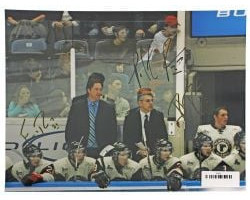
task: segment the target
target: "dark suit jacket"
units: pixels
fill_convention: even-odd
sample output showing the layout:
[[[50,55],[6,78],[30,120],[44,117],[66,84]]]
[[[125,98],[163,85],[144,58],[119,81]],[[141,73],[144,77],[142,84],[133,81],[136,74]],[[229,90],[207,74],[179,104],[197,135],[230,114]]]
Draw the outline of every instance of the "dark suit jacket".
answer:
[[[136,155],[135,154],[138,149],[135,145],[135,143],[142,142],[142,126],[140,112],[139,108],[135,108],[135,109],[130,110],[128,115],[126,117],[124,122],[123,133],[123,140],[126,145],[132,150],[133,156],[134,159],[138,159]],[[148,147],[151,151],[151,153],[154,149],[155,144],[156,140],[162,138],[166,138],[166,140],[168,136],[164,119],[163,113],[154,109],[151,112],[149,120],[149,133],[150,134],[146,135],[147,139],[147,143]]]
[[[81,137],[84,136],[83,143],[85,145],[87,145],[88,138],[89,132],[89,117],[87,95],[83,95],[78,97],[77,97],[72,100],[72,105],[68,117],[65,132],[65,139],[68,144],[74,141],[80,141]],[[117,125],[115,111],[114,107],[101,100],[100,99],[96,119],[95,129],[96,133],[96,138],[99,149],[100,149],[109,144],[113,144],[117,139]]]

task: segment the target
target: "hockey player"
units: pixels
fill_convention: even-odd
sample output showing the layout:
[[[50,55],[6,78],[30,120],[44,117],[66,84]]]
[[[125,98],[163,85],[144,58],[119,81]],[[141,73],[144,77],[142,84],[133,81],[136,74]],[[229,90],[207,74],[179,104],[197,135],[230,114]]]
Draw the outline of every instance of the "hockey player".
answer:
[[[201,132],[211,137],[214,143],[214,153],[223,158],[227,156],[232,152],[234,145],[234,136],[236,133],[241,131],[241,129],[239,126],[227,125],[228,119],[228,111],[226,107],[220,107],[215,110],[213,114],[214,122],[213,124],[204,125],[200,125],[198,128],[197,132]]]
[[[16,163],[17,164],[14,164],[11,170],[12,180],[15,181],[20,181],[26,186],[30,186],[34,183],[49,181],[53,181],[50,174],[51,173],[53,169],[50,162],[43,159],[42,158],[42,152],[39,147],[36,146],[32,144],[27,144],[23,149],[24,160]]]
[[[130,159],[131,153],[131,152],[127,147],[127,146],[120,142],[113,143],[112,156],[102,157],[97,160],[97,172],[93,177],[100,188],[104,188],[108,186],[109,182],[109,181],[116,180],[122,181],[123,180],[137,180],[137,181],[141,180],[142,176],[142,174],[141,169],[138,163]]]
[[[12,166],[13,168],[13,163],[9,156],[6,155],[5,166],[5,181],[7,182],[11,182],[13,177],[12,178],[11,172]]]
[[[172,143],[168,141],[165,139],[159,139],[156,143],[155,148],[156,146],[155,155],[151,155],[141,160],[139,163],[142,169],[143,175],[143,179],[146,180],[167,180],[168,185],[168,189],[171,190],[175,191],[180,190],[181,186],[181,180],[183,175],[181,167],[181,163],[179,159],[171,155],[172,153],[173,148]]]
[[[201,171],[221,170],[223,162],[222,163],[222,158],[218,156],[212,152],[213,147],[213,143],[212,138],[202,133],[198,133],[196,137],[194,138],[193,142],[194,152],[185,155],[180,158],[181,161],[184,174],[184,178],[187,179],[200,180],[201,178]]]
[[[95,169],[96,164],[96,160],[90,157],[86,156],[85,148],[81,143],[77,142],[72,142],[69,146],[67,150],[68,152],[68,156],[64,158],[58,160],[53,163],[55,171],[54,176],[55,181],[86,181],[90,180],[90,177],[92,173]]]
[[[224,158],[224,161],[227,167],[227,171],[239,171],[240,173],[240,178],[241,180],[245,180],[245,132],[241,131],[241,132],[236,133],[234,137],[234,141],[236,148],[237,151],[232,152],[230,155]]]

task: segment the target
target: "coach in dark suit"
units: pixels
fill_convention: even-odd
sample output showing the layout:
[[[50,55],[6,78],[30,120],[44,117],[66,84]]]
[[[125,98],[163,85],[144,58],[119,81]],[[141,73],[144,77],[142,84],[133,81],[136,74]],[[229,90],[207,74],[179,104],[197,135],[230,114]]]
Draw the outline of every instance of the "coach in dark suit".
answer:
[[[130,110],[128,115],[126,117],[124,122],[123,137],[124,143],[131,149],[133,154],[133,158],[137,161],[144,157],[146,157],[148,152],[147,150],[148,148],[150,153],[154,151],[154,145],[157,139],[164,138],[168,137],[165,123],[163,113],[154,109],[153,106],[153,91],[149,88],[141,88],[137,94],[137,98],[139,107],[134,109]],[[134,145],[141,142],[143,145]]]
[[[82,137],[83,144],[87,147],[87,155],[91,157],[97,158],[99,153],[102,148],[109,144],[113,144],[117,139],[117,125],[115,111],[114,107],[101,100],[104,77],[101,73],[94,73],[89,76],[86,88],[87,94],[77,97],[72,100],[72,105],[68,117],[65,133],[65,139],[68,144],[74,141],[80,141]]]

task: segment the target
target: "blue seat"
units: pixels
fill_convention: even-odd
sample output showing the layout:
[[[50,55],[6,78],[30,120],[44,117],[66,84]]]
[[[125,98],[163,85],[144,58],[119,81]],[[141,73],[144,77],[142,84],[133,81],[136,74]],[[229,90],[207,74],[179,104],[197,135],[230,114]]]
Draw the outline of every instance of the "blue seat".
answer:
[[[24,39],[16,40],[11,43],[11,53],[14,54],[44,54],[44,53],[47,49],[47,45],[45,39],[43,38],[39,38],[41,39]]]

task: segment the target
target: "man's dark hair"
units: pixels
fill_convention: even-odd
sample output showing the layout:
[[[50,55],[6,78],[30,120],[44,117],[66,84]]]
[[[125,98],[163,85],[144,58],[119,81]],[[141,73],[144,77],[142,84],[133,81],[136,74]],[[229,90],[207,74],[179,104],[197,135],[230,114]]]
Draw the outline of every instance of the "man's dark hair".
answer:
[[[221,109],[222,110],[226,110],[228,113],[228,110],[226,106],[219,106],[221,107],[217,107],[213,112],[213,117],[214,115],[218,116],[218,115]]]
[[[94,72],[95,73],[93,73],[89,76],[88,81],[86,87],[86,93],[87,91],[87,90],[92,88],[93,87],[95,83],[100,83],[102,86],[102,88],[105,80],[105,78],[103,74]]]
[[[119,31],[124,29],[128,30],[127,29],[125,26],[121,25],[120,26],[116,26],[113,28],[113,32],[114,34],[118,34]]]

